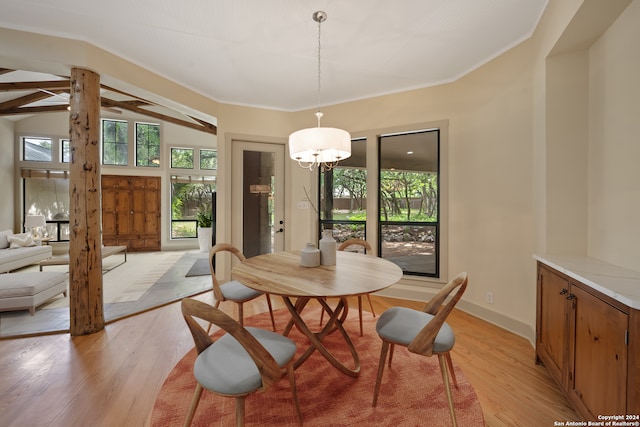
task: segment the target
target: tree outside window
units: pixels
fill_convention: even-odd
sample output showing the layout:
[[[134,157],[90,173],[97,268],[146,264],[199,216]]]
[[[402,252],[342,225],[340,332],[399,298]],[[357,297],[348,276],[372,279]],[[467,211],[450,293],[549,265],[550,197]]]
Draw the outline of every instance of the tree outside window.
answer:
[[[194,169],[194,149],[190,148],[171,148],[171,168],[190,169]]]
[[[339,242],[356,237],[366,239],[366,203],[367,191],[366,180],[367,176],[366,165],[366,139],[353,139],[352,144],[352,155],[330,170],[321,170],[320,175],[319,206],[320,228],[320,236],[325,229],[332,229],[334,238]]]
[[[201,149],[200,152],[200,169],[205,170],[217,170],[217,150]]]
[[[397,264],[408,274],[438,277],[439,271],[439,129],[433,129],[399,134],[383,135],[379,137],[379,250],[380,256]]]
[[[128,165],[128,124],[126,121],[106,120],[102,120],[102,163],[105,165],[119,165],[124,166]]]
[[[149,167],[160,167],[160,127],[158,124],[140,123],[135,123],[136,135],[136,166]]]
[[[171,239],[188,238],[197,238],[197,220],[198,212],[208,212],[213,213],[212,200],[212,195],[216,188],[214,177],[171,176]]]

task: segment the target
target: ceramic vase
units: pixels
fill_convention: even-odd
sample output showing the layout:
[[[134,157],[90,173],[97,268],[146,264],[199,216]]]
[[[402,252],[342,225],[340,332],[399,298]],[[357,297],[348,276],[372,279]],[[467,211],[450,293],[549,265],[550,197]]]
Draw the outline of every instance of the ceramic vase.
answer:
[[[300,255],[300,265],[303,267],[317,267],[320,263],[320,253],[319,249],[317,249],[313,243],[307,243],[305,247],[301,250]]]
[[[336,259],[337,243],[333,237],[332,230],[328,229],[323,231],[323,236],[319,243],[320,253],[320,265],[336,265]]]
[[[198,227],[198,230],[197,234],[198,238],[199,248],[201,252],[209,252],[212,245],[212,237],[213,231],[212,227]]]

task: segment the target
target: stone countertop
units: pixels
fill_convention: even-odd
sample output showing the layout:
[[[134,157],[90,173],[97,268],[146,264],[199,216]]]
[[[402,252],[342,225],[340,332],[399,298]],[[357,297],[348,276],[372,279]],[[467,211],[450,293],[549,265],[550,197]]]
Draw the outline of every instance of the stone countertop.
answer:
[[[632,308],[640,310],[640,272],[619,267],[593,258],[572,256],[548,255],[536,255],[532,258],[546,265]]]

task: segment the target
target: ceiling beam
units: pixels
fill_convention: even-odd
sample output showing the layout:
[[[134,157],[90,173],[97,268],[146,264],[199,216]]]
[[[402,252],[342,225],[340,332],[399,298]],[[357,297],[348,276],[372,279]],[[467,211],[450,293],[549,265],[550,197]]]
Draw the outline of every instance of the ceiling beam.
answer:
[[[119,108],[155,118],[161,120],[197,130],[216,135],[217,133],[217,127],[214,125],[209,123],[203,122],[205,124],[199,124],[190,122],[144,109],[127,102],[121,102],[102,97],[101,102],[103,106],[113,108]]]
[[[39,91],[27,95],[0,103],[0,112],[9,109],[25,105],[44,99],[51,97],[51,93],[41,92],[43,91]],[[65,91],[58,90],[51,92],[56,94],[63,93]]]
[[[47,113],[52,112],[68,111],[68,105],[64,104],[59,105],[44,106],[22,107],[17,107],[0,110],[0,116],[16,115],[23,114]]]
[[[70,90],[70,84],[69,80],[57,80],[53,81],[43,81],[21,82],[14,82],[0,83],[0,90],[5,92],[9,91],[32,90],[44,89],[48,90],[52,90],[61,89]]]
[[[70,80],[54,80],[52,81],[12,82],[0,83],[0,92],[38,90],[38,92],[0,103],[0,116],[6,116],[20,114],[29,114],[55,112],[67,110],[68,105],[59,105],[24,107],[22,106],[46,98],[55,93],[70,92]],[[191,121],[185,120],[148,110],[140,107],[156,106],[156,104],[117,89],[102,85],[104,89],[130,97],[135,99],[130,101],[117,101],[101,96],[101,106],[105,109],[119,113],[115,108],[126,110],[207,133],[217,135],[217,127],[211,123],[186,115]],[[8,73],[15,70],[0,68],[0,74]],[[157,107],[166,108],[160,105]]]
[[[135,106],[149,105],[147,106],[159,105],[144,99],[109,86],[101,85],[102,88],[112,92],[118,93],[126,96],[135,98],[139,101],[125,101],[130,104],[139,103]],[[196,129],[217,135],[217,127],[210,123],[200,119],[185,114],[185,116],[189,118],[202,125],[202,127],[193,127]],[[183,123],[193,125],[191,122],[181,121]],[[146,109],[141,111],[147,111]]]

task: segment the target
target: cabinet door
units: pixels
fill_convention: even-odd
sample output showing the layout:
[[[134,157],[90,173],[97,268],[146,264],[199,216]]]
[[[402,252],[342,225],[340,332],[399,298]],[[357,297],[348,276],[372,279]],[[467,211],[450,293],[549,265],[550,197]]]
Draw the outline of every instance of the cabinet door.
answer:
[[[107,245],[126,245],[130,251],[149,251],[160,250],[160,177],[113,176],[107,175],[102,177],[103,243]]]
[[[571,292],[573,296],[571,339],[573,343],[569,380],[570,380],[570,397],[578,406],[583,405],[593,417],[604,414],[626,414],[627,352],[625,333],[628,328],[628,315],[578,287],[572,285]]]
[[[103,187],[102,194],[102,226],[103,240],[112,238],[113,236],[117,235],[117,230],[116,199],[117,191],[111,187]]]
[[[568,376],[567,364],[569,348],[569,303],[567,299],[569,292],[569,282],[562,277],[540,266],[538,277],[538,310],[537,353],[554,378],[566,389]]]

